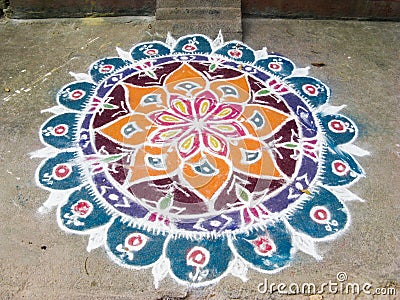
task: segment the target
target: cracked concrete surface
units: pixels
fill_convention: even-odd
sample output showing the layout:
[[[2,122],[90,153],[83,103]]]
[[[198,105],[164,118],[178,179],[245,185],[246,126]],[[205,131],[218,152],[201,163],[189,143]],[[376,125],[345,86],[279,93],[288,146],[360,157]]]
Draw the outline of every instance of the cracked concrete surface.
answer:
[[[313,283],[317,285],[336,280],[337,272],[347,272],[349,282],[361,284],[370,283],[374,288],[397,287],[397,296],[400,292],[399,204],[400,180],[398,175],[400,163],[400,132],[398,124],[400,120],[400,23],[380,22],[243,19],[243,41],[257,50],[267,45],[269,52],[278,52],[290,58],[300,67],[309,66],[313,63],[324,63],[322,67],[311,67],[310,75],[322,80],[332,89],[332,105],[348,105],[342,112],[353,119],[360,129],[360,135],[355,144],[371,152],[371,156],[358,158],[367,175],[350,189],[366,201],[347,203],[353,222],[344,235],[328,243],[321,243],[317,246],[324,259],[320,262],[305,254],[298,253],[290,267],[274,275],[265,275],[250,270],[247,283],[235,277],[224,278],[217,285],[192,290],[178,285],[169,278],[162,281],[159,290],[154,289],[151,270],[135,271],[122,268],[111,262],[101,248],[86,253],[87,236],[69,235],[58,228],[54,212],[44,215],[37,214],[37,209],[48,197],[49,193],[35,186],[34,175],[40,159],[30,160],[28,153],[42,147],[38,137],[39,126],[51,115],[40,111],[54,105],[57,91],[72,80],[68,72],[85,72],[90,64],[99,58],[116,55],[115,46],[128,50],[133,44],[143,41],[166,38],[162,28],[157,28],[153,18],[141,17],[124,17],[120,18],[65,19],[32,21],[0,20],[0,165],[1,204],[0,217],[0,299],[274,299],[288,299],[288,295],[258,293],[257,286],[266,279],[271,283]],[[396,299],[396,296],[376,296],[360,294],[355,299]],[[324,299],[354,299],[349,295],[324,293]],[[306,295],[296,295],[289,299],[313,299]]]

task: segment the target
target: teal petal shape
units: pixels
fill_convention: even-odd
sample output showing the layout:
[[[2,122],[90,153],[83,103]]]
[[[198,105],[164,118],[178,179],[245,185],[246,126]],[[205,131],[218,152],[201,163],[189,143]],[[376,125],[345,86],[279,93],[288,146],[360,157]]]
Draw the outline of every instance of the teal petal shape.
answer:
[[[128,65],[130,63],[129,62],[120,58],[115,57],[113,58],[107,58],[101,59],[92,64],[89,69],[89,72],[95,82],[99,82],[114,73],[118,70]]]
[[[290,77],[285,79],[285,82],[289,84],[293,88],[305,99],[307,99],[310,104],[315,108],[319,107],[329,101],[330,95],[330,90],[325,84],[318,80],[314,78],[310,77]]]
[[[318,114],[320,121],[326,134],[327,139],[330,146],[334,147],[338,145],[347,143],[352,142],[356,138],[358,131],[356,126],[353,121],[346,117],[341,115],[324,115]]]
[[[219,49],[214,52],[217,54],[219,54],[227,57],[236,61],[244,62],[249,63],[253,63],[255,59],[255,54],[254,50],[253,50],[246,45],[240,42],[229,42]]]
[[[348,185],[352,183],[365,173],[362,169],[352,156],[337,149],[336,150],[328,149],[326,154],[324,156],[323,169],[323,173],[321,177],[322,183],[331,186],[341,186]]]
[[[88,82],[83,81],[81,82],[76,82],[69,84],[65,86],[59,91],[57,95],[57,99],[58,103],[70,109],[79,111],[83,110],[94,92],[96,85]]]
[[[42,142],[46,144],[54,147],[60,149],[64,149],[74,147],[76,146],[75,136],[76,134],[76,128],[75,124],[78,117],[78,115],[74,113],[65,113],[51,118],[42,126],[41,131],[41,136]]]
[[[107,251],[111,258],[122,265],[135,268],[142,268],[147,267],[155,263],[162,256],[164,242],[166,238],[163,234],[153,234],[147,231],[130,226],[122,222],[121,218],[117,218],[108,230],[107,235]]]
[[[73,192],[69,197],[68,201],[60,207],[59,206],[58,215],[59,221],[66,231],[72,231],[75,233],[84,233],[90,230],[106,224],[110,221],[111,216],[107,214],[105,208],[99,205],[93,193],[86,187],[85,187]]]
[[[313,238],[318,239],[326,238],[335,234],[346,227],[348,221],[347,210],[340,200],[332,193],[326,189],[321,187],[318,191],[314,192],[307,200],[302,203],[302,207],[296,209],[292,215],[288,217],[288,222],[295,230],[305,234]]]
[[[171,239],[167,246],[166,254],[171,263],[171,271],[178,280],[191,283],[194,285],[200,285],[209,284],[210,281],[217,280],[224,275],[233,256],[225,237],[213,239],[191,240],[184,238]]]
[[[265,59],[261,59],[256,61],[255,65],[264,69],[281,78],[287,77],[291,75],[295,67],[294,63],[288,59],[282,56],[276,55],[270,55]]]
[[[82,184],[81,177],[81,173],[78,167],[75,163],[76,152],[62,152],[53,157],[46,160],[41,165],[38,169],[37,179],[42,186],[50,189],[59,190],[65,190],[73,188],[78,186]]]
[[[155,41],[153,42],[147,43],[143,43],[139,44],[132,48],[130,52],[131,55],[134,60],[138,60],[150,58],[170,54],[171,50],[164,43]]]
[[[173,52],[178,53],[195,54],[193,53],[202,54],[208,54],[212,52],[211,41],[206,36],[200,35],[191,35],[189,36],[183,37],[179,39],[178,40],[174,49]]]
[[[291,236],[283,222],[280,221],[269,226],[264,230],[253,231],[252,233],[238,235],[233,240],[233,244],[237,252],[241,257],[252,265],[252,267],[263,271],[275,271],[287,265],[292,258],[292,249]]]

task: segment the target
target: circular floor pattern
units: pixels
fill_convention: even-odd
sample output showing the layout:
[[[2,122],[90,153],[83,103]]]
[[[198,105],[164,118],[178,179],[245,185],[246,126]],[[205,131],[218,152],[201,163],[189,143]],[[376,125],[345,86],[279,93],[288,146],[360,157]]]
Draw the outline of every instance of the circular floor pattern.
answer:
[[[366,152],[351,144],[357,137],[357,128],[351,120],[338,113],[340,108],[329,105],[330,90],[324,83],[307,75],[308,68],[297,68],[292,61],[280,55],[266,53],[265,49],[257,51],[238,41],[224,42],[221,34],[213,41],[203,35],[187,35],[176,40],[169,35],[166,42],[153,41],[135,45],[128,53],[117,48],[119,56],[100,59],[90,66],[88,74],[75,74],[76,81],[64,86],[57,95],[58,107],[52,111],[57,113],[42,126],[39,136],[46,147],[33,155],[46,158],[39,167],[36,176],[38,184],[52,193],[39,211],[45,212],[56,205],[59,226],[69,232],[90,235],[88,250],[103,246],[114,262],[133,269],[153,267],[155,287],[168,274],[182,285],[201,286],[213,283],[230,273],[245,280],[248,267],[264,272],[275,272],[287,266],[298,249],[319,258],[315,242],[334,238],[349,225],[349,213],[343,201],[358,198],[346,188],[363,176],[363,170],[349,153],[363,156]]]

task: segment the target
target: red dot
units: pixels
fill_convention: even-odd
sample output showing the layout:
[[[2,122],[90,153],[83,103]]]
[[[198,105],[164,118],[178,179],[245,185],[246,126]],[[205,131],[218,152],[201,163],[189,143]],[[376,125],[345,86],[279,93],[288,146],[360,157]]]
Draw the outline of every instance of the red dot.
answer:
[[[101,67],[100,70],[101,73],[107,73],[111,72],[114,68],[114,66],[112,65],[105,65]]]
[[[201,265],[205,263],[206,259],[206,255],[200,250],[195,250],[190,254],[189,259],[190,259],[195,263],[199,265]]]
[[[65,165],[59,165],[55,167],[54,172],[55,176],[60,179],[62,179],[68,177],[68,175],[70,175],[71,170],[69,166]]]
[[[71,99],[73,100],[77,100],[83,97],[84,96],[84,92],[80,90],[75,90],[77,91],[73,91],[71,94]]]
[[[145,53],[150,56],[156,55],[158,52],[156,49],[148,49]]]
[[[267,239],[265,240],[263,240],[257,243],[256,244],[256,245],[258,249],[261,253],[266,253],[270,252],[273,248],[269,243],[269,240]]]
[[[184,50],[189,51],[194,51],[198,48],[196,46],[189,44],[188,44],[184,46]]]
[[[85,201],[79,201],[73,208],[73,210],[77,213],[82,216],[86,215],[89,211],[91,207],[91,204],[89,202]]]
[[[65,125],[59,125],[55,127],[54,130],[54,134],[59,136],[64,135],[67,131],[67,129]]]
[[[242,52],[241,51],[237,49],[232,49],[234,50],[230,50],[228,53],[231,57],[238,58],[240,58],[242,56]]]
[[[346,169],[346,165],[344,163],[340,162],[335,162],[334,165],[336,171],[340,172],[340,173],[345,171]]]
[[[316,220],[323,221],[328,219],[328,212],[326,210],[322,209],[317,209],[314,213],[314,217]]]
[[[127,243],[129,244],[127,245],[134,246],[138,246],[142,244],[143,242],[143,240],[141,236],[139,235],[135,235],[130,238],[129,239]]]
[[[281,69],[281,65],[276,63],[270,63],[269,66],[269,68],[276,71]]]
[[[317,88],[315,86],[308,84],[303,86],[303,90],[308,94],[314,96],[318,94]]]
[[[330,126],[336,131],[343,131],[345,130],[345,126],[343,122],[339,120],[334,120],[330,122]]]

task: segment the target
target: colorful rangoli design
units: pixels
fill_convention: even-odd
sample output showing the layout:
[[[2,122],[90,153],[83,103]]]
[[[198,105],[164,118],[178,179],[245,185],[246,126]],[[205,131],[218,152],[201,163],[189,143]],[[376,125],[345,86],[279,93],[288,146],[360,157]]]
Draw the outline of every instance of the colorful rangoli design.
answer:
[[[169,35],[166,42],[155,41],[136,45],[128,52],[118,49],[119,57],[104,58],[91,65],[88,74],[74,74],[76,81],[63,87],[57,96],[58,106],[47,110],[56,114],[41,127],[40,136],[45,148],[33,154],[37,157],[45,157],[36,174],[38,184],[52,193],[39,211],[44,212],[57,205],[58,224],[67,232],[89,235],[88,251],[103,246],[111,259],[120,265],[133,269],[152,268],[156,287],[167,274],[183,285],[200,286],[215,283],[229,273],[245,280],[248,267],[263,272],[276,272],[289,264],[298,249],[319,258],[315,242],[334,238],[348,226],[350,218],[344,200],[360,199],[346,188],[363,176],[363,170],[350,154],[363,155],[367,153],[351,143],[357,138],[357,129],[351,120],[337,112],[342,108],[329,105],[330,89],[320,81],[307,75],[307,69],[296,68],[290,60],[280,55],[268,54],[266,49],[255,51],[238,41],[224,42],[221,34],[213,41],[202,35],[185,36],[176,40]]]

